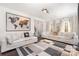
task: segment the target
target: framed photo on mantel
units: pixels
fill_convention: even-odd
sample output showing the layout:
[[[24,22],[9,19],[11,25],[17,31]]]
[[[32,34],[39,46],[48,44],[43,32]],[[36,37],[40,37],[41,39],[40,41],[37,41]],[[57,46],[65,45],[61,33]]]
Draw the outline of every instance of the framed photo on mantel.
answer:
[[[14,14],[6,12],[6,31],[30,31],[31,29],[31,18],[26,17]]]

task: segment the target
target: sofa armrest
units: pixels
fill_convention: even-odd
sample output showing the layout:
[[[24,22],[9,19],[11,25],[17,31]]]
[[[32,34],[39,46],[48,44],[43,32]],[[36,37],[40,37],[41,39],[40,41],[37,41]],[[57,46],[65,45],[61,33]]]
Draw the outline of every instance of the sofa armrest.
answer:
[[[7,43],[5,38],[4,37],[1,41],[1,52],[2,52],[6,49]]]
[[[77,45],[79,41],[78,36],[79,35],[74,34],[73,39],[75,44]]]

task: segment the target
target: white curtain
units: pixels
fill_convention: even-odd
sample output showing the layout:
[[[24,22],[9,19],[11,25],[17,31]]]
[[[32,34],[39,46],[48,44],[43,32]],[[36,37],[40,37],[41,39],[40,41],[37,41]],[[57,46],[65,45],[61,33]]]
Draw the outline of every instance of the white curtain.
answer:
[[[67,32],[65,31],[70,32],[71,32],[71,28],[70,23],[69,21],[63,21],[61,25],[61,29],[60,32]]]
[[[35,20],[34,23],[34,32],[35,36],[40,36],[43,31],[43,23],[41,21],[37,20]]]

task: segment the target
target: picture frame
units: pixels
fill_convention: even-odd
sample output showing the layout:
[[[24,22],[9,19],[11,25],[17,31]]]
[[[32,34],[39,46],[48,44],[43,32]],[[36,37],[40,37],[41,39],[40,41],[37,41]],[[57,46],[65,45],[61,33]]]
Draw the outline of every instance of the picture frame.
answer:
[[[17,15],[12,13],[6,12],[6,30],[7,32],[12,31],[30,31],[31,29],[31,18],[19,15]]]

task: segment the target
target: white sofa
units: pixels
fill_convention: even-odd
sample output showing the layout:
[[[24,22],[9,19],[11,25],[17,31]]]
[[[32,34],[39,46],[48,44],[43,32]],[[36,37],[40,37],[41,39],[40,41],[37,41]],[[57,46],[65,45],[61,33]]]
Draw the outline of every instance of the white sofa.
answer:
[[[23,34],[20,35],[19,33],[15,35],[14,33],[12,36],[10,33],[9,35],[6,35],[6,37],[5,36],[3,40],[1,40],[1,53],[8,51],[8,50],[14,49],[18,47],[23,46],[28,44],[34,43],[34,42],[37,42],[38,40],[37,37],[31,36],[30,37],[22,37]],[[16,35],[18,35],[16,36]],[[17,36],[19,36],[17,37]]]
[[[45,31],[43,34],[42,32],[42,37],[45,38],[47,38],[53,40],[64,42],[70,44],[72,44],[77,45],[79,41],[78,38],[79,37],[75,34],[77,33],[72,32],[60,33],[57,35],[53,35],[53,33],[51,34],[47,32],[47,34]]]

